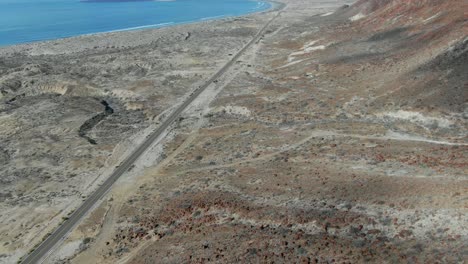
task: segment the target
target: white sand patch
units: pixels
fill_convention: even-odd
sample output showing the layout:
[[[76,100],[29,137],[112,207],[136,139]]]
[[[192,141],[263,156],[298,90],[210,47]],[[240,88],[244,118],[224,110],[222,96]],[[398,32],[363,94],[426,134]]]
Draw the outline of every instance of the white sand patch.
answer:
[[[434,140],[419,136],[403,133],[398,132],[390,130],[386,132],[385,137],[388,139],[404,141],[410,141],[423,142],[428,143],[445,145],[462,146],[467,146],[468,144],[462,143],[451,142],[438,140]]]
[[[428,18],[423,21],[425,23],[430,21],[440,16],[440,13],[438,13]]]
[[[298,51],[291,53],[288,57],[288,63],[290,63],[294,62],[296,56],[304,55],[318,50],[324,50],[330,44],[324,45],[318,45],[314,46],[316,43],[320,41],[321,40],[314,40],[306,44]]]
[[[416,123],[427,127],[428,126],[435,126],[440,127],[447,128],[453,125],[453,121],[449,120],[445,118],[437,117],[433,117],[425,116],[419,112],[416,112],[400,110],[396,112],[381,113],[379,116],[386,118],[403,120]]]
[[[367,16],[361,13],[358,13],[358,14],[354,16],[349,19],[351,21],[356,21],[361,19]]]
[[[303,45],[302,49],[305,49],[314,45],[319,41],[321,40],[314,40],[307,43],[308,44]]]
[[[293,61],[286,64],[282,66],[275,68],[276,69],[280,69],[284,68],[297,64],[306,60],[307,59],[303,59],[301,60]]]
[[[325,13],[319,16],[324,17],[329,16],[333,14],[335,12],[327,12],[329,13]]]
[[[295,52],[291,53],[288,57],[288,62],[293,62],[296,56],[304,55],[310,53],[314,51],[320,50],[324,50],[327,46],[323,45],[321,45],[317,46],[309,47],[300,51]]]
[[[304,51],[307,53],[318,50],[323,50],[328,46],[322,45],[318,45],[320,46],[307,47]]]
[[[234,115],[249,116],[251,116],[251,112],[248,108],[240,106],[223,106],[225,107],[220,107],[216,108],[214,112],[223,112]]]

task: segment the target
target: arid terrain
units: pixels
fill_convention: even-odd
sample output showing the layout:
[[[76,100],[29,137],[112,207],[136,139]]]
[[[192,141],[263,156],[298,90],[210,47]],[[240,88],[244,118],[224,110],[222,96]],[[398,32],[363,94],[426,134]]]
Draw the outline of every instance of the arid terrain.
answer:
[[[155,143],[114,186],[105,198],[47,258],[46,263],[447,263],[465,263],[468,259],[468,6],[465,0],[390,0],[328,1],[282,0],[285,8],[246,16],[159,29],[102,34],[0,48],[0,262],[13,263],[26,254],[61,223],[169,113],[227,62],[269,21],[274,18],[263,36],[195,100],[161,140]]]

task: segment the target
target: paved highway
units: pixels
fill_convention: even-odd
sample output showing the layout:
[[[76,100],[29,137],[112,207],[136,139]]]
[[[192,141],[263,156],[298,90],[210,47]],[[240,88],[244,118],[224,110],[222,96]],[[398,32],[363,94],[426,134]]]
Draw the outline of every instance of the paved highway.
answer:
[[[111,188],[114,183],[132,166],[135,162],[164,132],[180,115],[207,87],[227,71],[245,52],[249,47],[260,39],[268,27],[279,14],[279,13],[262,27],[256,35],[225,65],[205,83],[194,91],[185,102],[181,105],[148,137],[145,140],[131,155],[126,158],[96,191],[89,196],[79,208],[75,211],[50,235],[36,248],[20,262],[26,264],[35,263],[41,263],[46,256],[64,239],[83,218],[105,195]],[[284,8],[284,5],[279,8]]]

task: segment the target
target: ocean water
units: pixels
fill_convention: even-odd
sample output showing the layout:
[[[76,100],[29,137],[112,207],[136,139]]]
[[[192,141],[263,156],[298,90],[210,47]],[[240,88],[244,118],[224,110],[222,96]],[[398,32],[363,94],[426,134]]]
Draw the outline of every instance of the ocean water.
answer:
[[[91,1],[69,0],[0,0],[0,46],[54,39],[94,33],[167,26],[170,25],[231,16],[236,16],[268,9],[270,4],[262,1],[242,0],[184,0],[162,1],[126,0],[95,0]]]

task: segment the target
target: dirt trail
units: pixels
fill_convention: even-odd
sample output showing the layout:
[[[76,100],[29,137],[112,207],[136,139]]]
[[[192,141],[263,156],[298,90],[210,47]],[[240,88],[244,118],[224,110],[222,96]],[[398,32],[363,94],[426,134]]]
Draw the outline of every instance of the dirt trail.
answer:
[[[314,130],[311,134],[299,141],[288,145],[280,150],[253,158],[225,164],[205,166],[193,169],[177,170],[177,174],[183,174],[189,172],[197,172],[201,171],[225,168],[252,162],[265,161],[270,159],[280,154],[297,148],[298,147],[303,145],[314,138],[323,137],[346,137],[370,140],[384,140],[382,141],[391,140],[400,141],[421,142],[431,144],[455,146],[468,146],[466,143],[458,143],[426,139],[421,137],[407,136],[398,136],[391,134],[388,136],[369,136],[346,133],[339,133],[335,131],[327,130]],[[191,135],[190,141],[186,142],[171,155],[173,159],[178,154],[182,152],[184,148],[194,140],[194,135]],[[168,159],[167,163],[171,161]],[[455,178],[460,179],[459,176]],[[465,179],[462,176],[461,179]]]

